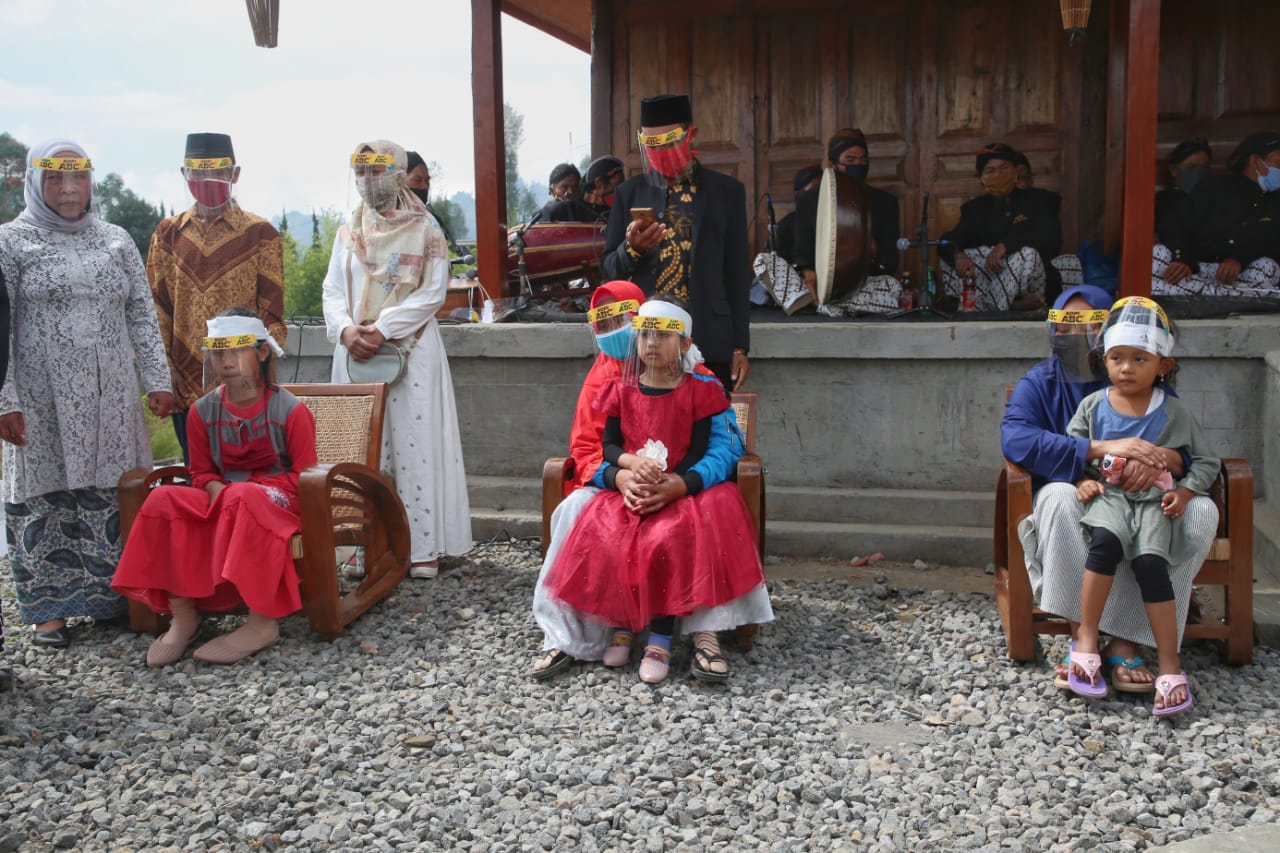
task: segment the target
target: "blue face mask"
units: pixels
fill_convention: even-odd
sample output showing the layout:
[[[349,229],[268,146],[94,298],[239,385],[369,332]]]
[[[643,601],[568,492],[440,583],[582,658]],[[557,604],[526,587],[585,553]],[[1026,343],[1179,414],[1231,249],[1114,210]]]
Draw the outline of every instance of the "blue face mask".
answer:
[[[1261,190],[1265,193],[1273,192],[1280,189],[1280,167],[1271,166],[1266,174],[1259,174],[1257,180]]]
[[[843,164],[839,167],[845,171],[845,173],[860,180],[865,181],[869,173],[869,164]]]
[[[609,357],[620,360],[625,359],[632,349],[634,342],[634,328],[628,324],[611,332],[595,336],[600,350]]]

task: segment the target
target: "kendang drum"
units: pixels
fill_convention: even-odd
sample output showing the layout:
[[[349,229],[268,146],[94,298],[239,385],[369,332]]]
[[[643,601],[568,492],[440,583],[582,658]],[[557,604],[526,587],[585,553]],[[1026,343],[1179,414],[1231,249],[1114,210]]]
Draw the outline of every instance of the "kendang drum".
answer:
[[[534,296],[551,297],[583,293],[583,287],[570,287],[571,282],[584,279],[589,290],[601,282],[600,260],[604,249],[604,225],[600,223],[557,222],[553,223],[538,223],[510,233],[508,241],[508,282],[513,294],[522,292],[519,271],[517,240],[523,235],[525,271]]]
[[[862,181],[834,168],[826,168],[821,181],[818,200],[815,254],[816,300],[819,305],[825,305],[854,294],[865,284],[870,262],[871,209],[869,191]]]

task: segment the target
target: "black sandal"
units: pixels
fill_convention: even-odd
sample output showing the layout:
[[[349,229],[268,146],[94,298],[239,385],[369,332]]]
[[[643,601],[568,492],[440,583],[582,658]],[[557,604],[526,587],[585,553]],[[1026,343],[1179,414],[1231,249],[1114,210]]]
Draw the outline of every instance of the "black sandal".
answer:
[[[557,649],[549,649],[535,663],[530,673],[535,680],[544,680],[565,669],[574,662],[574,658],[566,653]]]
[[[718,638],[714,632],[699,632],[694,636],[693,657],[691,665],[691,673],[695,679],[708,682],[722,683],[728,680],[729,674],[728,661],[721,653]],[[711,668],[718,664],[723,664],[726,669],[722,672]]]

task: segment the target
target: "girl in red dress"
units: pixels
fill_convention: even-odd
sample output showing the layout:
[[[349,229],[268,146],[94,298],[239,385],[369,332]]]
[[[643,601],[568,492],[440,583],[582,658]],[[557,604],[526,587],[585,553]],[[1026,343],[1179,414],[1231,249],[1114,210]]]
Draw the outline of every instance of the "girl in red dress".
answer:
[[[731,428],[720,414],[730,406],[717,379],[694,372],[701,357],[690,339],[691,317],[678,306],[658,298],[642,305],[634,322],[637,330],[635,350],[621,376],[604,384],[593,405],[605,414],[604,464],[595,478],[608,490],[589,503],[555,561],[548,592],[599,623],[619,627],[624,634],[649,627],[649,642],[639,671],[641,680],[654,684],[666,678],[676,618],[729,603],[758,590],[764,581],[751,518],[737,487],[727,481],[729,472],[698,469],[708,446],[710,429]],[[729,672],[712,631],[696,635],[693,675],[709,680],[723,681]]]
[[[173,617],[169,630],[152,643],[146,656],[149,667],[165,666],[180,659],[200,627],[200,611],[225,612],[246,604],[250,614],[244,625],[197,648],[195,659],[215,663],[234,663],[274,644],[279,636],[277,620],[302,606],[288,542],[300,529],[298,474],[317,461],[314,417],[298,399],[274,383],[274,360],[282,353],[258,316],[245,309],[232,307],[208,322],[206,375],[219,384],[190,407],[187,425],[191,462],[191,486],[159,486],[150,493],[135,520],[112,583],[114,590]]]

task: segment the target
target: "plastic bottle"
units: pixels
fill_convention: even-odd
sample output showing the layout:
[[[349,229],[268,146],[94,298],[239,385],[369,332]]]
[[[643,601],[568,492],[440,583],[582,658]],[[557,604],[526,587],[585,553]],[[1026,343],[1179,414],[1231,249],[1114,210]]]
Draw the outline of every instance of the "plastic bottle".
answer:
[[[962,283],[961,312],[971,312],[976,310],[976,283],[973,275],[968,275],[963,277]]]
[[[913,284],[911,280],[911,276],[909,272],[904,272],[902,277],[901,288],[899,299],[899,306],[900,310],[911,310],[914,305],[914,297]]]

